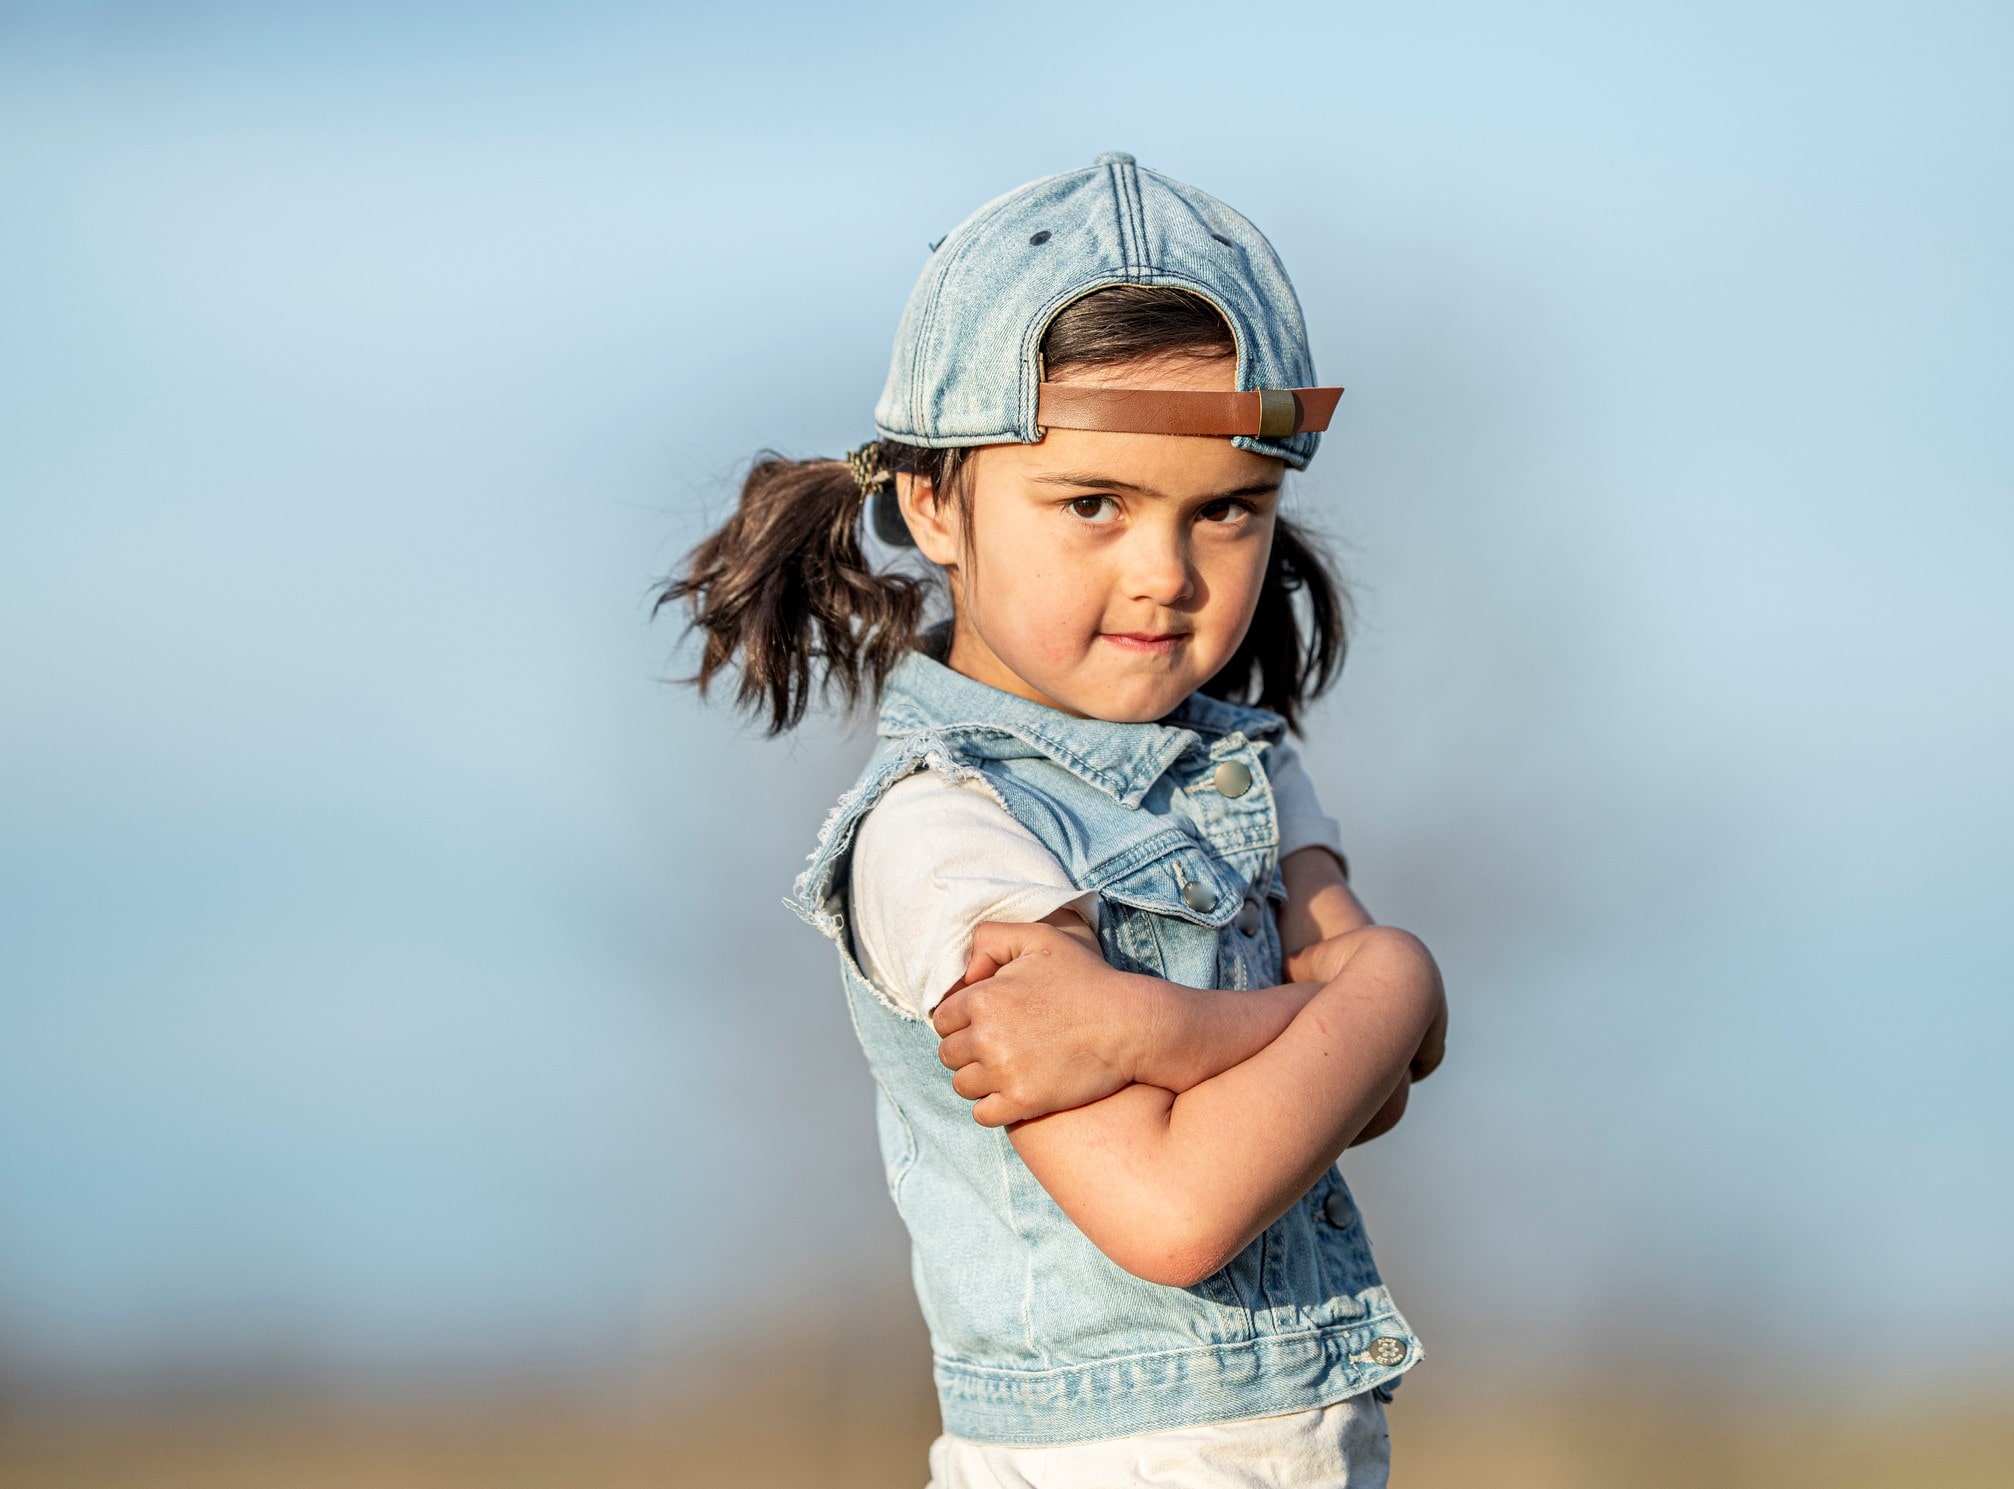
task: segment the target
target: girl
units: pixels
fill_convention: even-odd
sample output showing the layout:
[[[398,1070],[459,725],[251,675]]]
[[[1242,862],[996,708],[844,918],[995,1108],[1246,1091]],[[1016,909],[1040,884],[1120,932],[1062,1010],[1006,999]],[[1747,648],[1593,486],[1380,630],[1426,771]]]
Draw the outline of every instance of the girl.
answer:
[[[792,904],[835,943],[854,1024],[873,1070],[887,1183],[912,1236],[913,1276],[931,1334],[944,1427],[930,1462],[936,1486],[1377,1485],[1386,1477],[1382,1399],[1421,1351],[1380,1281],[1336,1158],[1399,1119],[1408,1084],[1438,1063],[1445,1006],[1434,962],[1411,936],[1373,925],[1347,885],[1339,838],[1284,734],[1341,665],[1339,592],[1315,550],[1278,511],[1284,470],[1306,466],[1341,389],[1316,389],[1295,293],[1265,238],[1222,203],[1113,154],[986,205],[937,246],[904,314],[873,441],[844,462],[763,460],[750,472],[735,513],[666,587],[704,637],[698,684],[738,669],[737,698],[779,730],[799,722],[815,689],[879,698],[878,749],[826,824]],[[950,621],[923,631],[924,583],[868,564],[859,530],[867,522],[888,541],[914,543],[948,590]]]

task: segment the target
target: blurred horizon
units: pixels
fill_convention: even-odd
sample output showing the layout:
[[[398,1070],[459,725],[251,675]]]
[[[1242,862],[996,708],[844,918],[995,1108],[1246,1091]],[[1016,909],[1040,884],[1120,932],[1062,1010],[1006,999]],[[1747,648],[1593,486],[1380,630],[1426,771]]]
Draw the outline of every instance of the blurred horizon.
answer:
[[[823,944],[780,904],[824,814],[866,753],[860,722],[826,718],[774,742],[683,688],[676,623],[648,621],[651,584],[722,513],[755,450],[837,454],[866,436],[897,314],[931,240],[999,191],[1114,148],[1223,197],[1268,232],[1297,281],[1323,376],[1351,391],[1290,508],[1329,536],[1356,597],[1353,653],[1303,746],[1372,909],[1435,948],[1454,998],[1449,1060],[1393,1135],[1347,1158],[1387,1275],[1449,1393],[1623,1373],[1814,1397],[1878,1386],[1902,1402],[2014,1386],[2014,1104],[2000,1059],[2014,1032],[2000,930],[2014,886],[2009,552],[2014,530],[2010,13],[1985,5],[1287,7],[1236,39],[1203,7],[872,8],[114,3],[0,0],[0,826],[0,1402],[619,1386],[693,1374],[726,1347],[894,1329],[888,1358],[911,1361],[904,1241],[874,1155],[869,1084]]]

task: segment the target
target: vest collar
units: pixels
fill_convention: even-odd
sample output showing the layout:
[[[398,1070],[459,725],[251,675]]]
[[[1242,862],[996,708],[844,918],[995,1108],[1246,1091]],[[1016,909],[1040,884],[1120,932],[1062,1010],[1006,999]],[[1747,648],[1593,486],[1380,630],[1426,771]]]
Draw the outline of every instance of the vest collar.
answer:
[[[1274,713],[1193,694],[1165,719],[1155,723],[1120,723],[1069,715],[974,680],[919,651],[911,651],[894,669],[883,692],[877,732],[888,737],[924,730],[1011,739],[1048,758],[1130,809],[1137,807],[1154,784],[1185,751],[1209,739],[1238,732],[1255,741],[1276,742],[1284,733],[1285,723]]]

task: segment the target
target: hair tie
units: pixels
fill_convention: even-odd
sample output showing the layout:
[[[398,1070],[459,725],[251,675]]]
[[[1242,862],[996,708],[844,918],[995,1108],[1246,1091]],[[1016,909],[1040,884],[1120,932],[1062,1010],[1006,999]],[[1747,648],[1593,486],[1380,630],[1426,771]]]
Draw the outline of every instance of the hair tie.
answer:
[[[866,443],[848,452],[846,459],[856,486],[864,497],[892,486],[892,474],[882,462],[881,442],[877,439]]]

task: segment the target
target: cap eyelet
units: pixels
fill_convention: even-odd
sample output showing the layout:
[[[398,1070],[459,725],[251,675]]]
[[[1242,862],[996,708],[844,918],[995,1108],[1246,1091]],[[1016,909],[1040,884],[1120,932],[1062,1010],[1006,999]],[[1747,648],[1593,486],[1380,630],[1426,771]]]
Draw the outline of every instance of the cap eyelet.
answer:
[[[1029,240],[1031,245],[1038,246],[1047,242],[1051,237],[1051,232],[1047,230],[1042,230],[1033,234]]]

